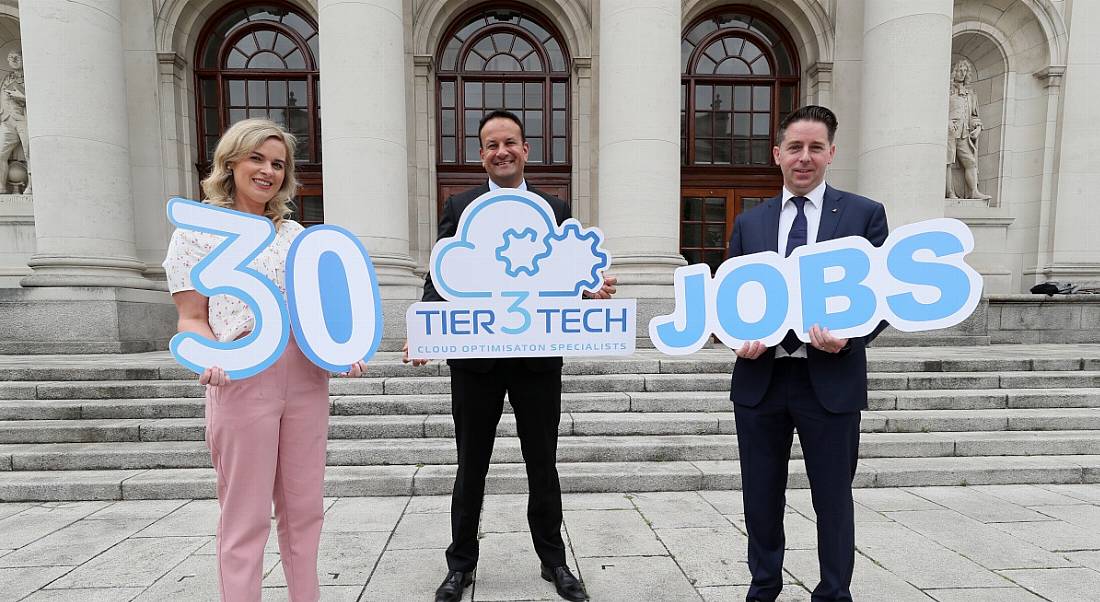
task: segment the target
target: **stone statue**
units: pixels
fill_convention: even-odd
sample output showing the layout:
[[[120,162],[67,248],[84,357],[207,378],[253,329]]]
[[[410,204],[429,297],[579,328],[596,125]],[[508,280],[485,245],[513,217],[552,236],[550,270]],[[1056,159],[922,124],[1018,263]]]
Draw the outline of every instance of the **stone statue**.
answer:
[[[26,121],[26,100],[22,57],[18,52],[13,51],[8,54],[7,61],[12,70],[0,83],[0,193],[6,193],[11,191],[10,183],[26,184],[22,194],[32,194],[29,173],[29,144]],[[26,161],[24,167],[11,164],[17,148],[21,148],[23,157]]]
[[[958,164],[963,171],[966,188],[964,198],[987,200],[992,198],[978,190],[977,140],[982,130],[982,125],[978,112],[979,102],[976,94],[971,87],[973,79],[973,68],[967,60],[963,59],[958,61],[952,69],[949,99],[949,117],[948,132],[946,194],[947,198],[955,199],[960,198],[955,190],[953,175],[953,167]]]

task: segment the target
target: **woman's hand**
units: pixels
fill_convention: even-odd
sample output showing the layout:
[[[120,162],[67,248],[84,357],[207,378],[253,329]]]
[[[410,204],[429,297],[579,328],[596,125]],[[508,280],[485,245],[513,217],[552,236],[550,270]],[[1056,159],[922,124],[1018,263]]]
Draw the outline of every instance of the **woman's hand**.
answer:
[[[359,360],[352,364],[350,368],[347,372],[339,373],[337,377],[347,377],[356,378],[366,375],[367,366],[366,362],[362,360]]]
[[[204,385],[219,386],[228,384],[232,381],[222,368],[214,366],[204,370],[199,379],[199,384]]]

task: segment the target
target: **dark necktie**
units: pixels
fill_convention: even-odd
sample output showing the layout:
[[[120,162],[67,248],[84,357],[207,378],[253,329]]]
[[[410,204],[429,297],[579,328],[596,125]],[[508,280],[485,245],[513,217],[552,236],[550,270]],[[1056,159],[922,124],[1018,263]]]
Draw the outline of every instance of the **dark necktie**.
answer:
[[[808,199],[804,197],[792,197],[791,200],[795,205],[797,212],[788,235],[785,256],[790,256],[794,249],[807,243],[808,229],[807,220],[805,212],[805,205]],[[794,331],[790,329],[780,344],[789,354],[793,354],[803,343],[798,338]]]

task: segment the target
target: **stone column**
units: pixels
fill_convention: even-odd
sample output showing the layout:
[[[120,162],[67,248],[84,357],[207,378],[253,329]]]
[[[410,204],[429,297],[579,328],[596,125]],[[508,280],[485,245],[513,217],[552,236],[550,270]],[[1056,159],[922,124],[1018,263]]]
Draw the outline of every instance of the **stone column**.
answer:
[[[877,0],[865,2],[864,9],[858,192],[885,204],[891,227],[944,215],[948,94],[952,22],[952,0]]]
[[[34,177],[34,207],[37,250],[28,263],[33,272],[21,281],[24,286],[60,286],[154,288],[158,285],[142,277],[143,263],[136,259],[122,26],[121,0],[102,0],[92,5],[61,0],[41,0],[20,5],[20,25],[25,64],[29,128]]]
[[[1100,6],[1093,2],[1075,1],[1068,5],[1070,33],[1063,90],[1061,120],[1058,130],[1060,139],[1055,179],[1052,262],[1043,271],[1047,279],[1094,285],[1100,284],[1100,238],[1096,233],[1100,223],[1097,214],[1095,198],[1100,182],[1096,161],[1096,141],[1100,133],[1100,121],[1096,116],[1096,100],[1100,75],[1100,46],[1091,40],[1093,33],[1100,24]]]
[[[679,252],[680,159],[679,117],[681,3],[677,0],[602,0],[599,7],[599,113],[598,225],[607,236],[606,245],[614,257],[610,272],[619,278],[622,296],[671,302],[672,271],[685,263]],[[639,333],[644,332],[648,319],[642,303],[639,307]]]
[[[325,221],[342,226],[355,233],[370,253],[378,276],[384,304],[386,327],[384,336],[391,341],[404,338],[404,310],[408,302],[419,298],[423,281],[413,274],[415,264],[410,255],[410,234],[409,160],[406,113],[406,69],[404,47],[403,1],[399,0],[320,0],[318,13],[320,42],[322,134]]]

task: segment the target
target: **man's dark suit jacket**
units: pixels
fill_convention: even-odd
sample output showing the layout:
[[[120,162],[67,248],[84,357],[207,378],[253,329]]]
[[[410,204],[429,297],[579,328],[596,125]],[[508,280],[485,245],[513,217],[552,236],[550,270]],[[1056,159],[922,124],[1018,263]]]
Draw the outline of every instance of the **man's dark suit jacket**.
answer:
[[[460,217],[469,205],[480,196],[489,191],[488,183],[451,196],[444,203],[439,220],[437,240],[455,235]],[[497,360],[492,358],[476,358],[472,359],[448,359],[448,365],[476,372],[489,372],[494,366]],[[562,200],[542,191],[529,187],[528,191],[545,199],[553,209],[558,225],[571,217],[570,206]],[[538,372],[560,368],[563,362],[561,357],[532,357],[523,359],[528,369]],[[434,286],[429,272],[426,276],[422,301],[445,301]]]
[[[806,345],[808,369],[815,395],[826,410],[836,413],[857,411],[867,407],[866,346],[887,326],[883,323],[866,337],[854,337],[847,348],[833,355]],[[827,186],[824,196],[817,241],[853,236],[864,237],[876,246],[881,246],[889,233],[884,205],[870,199]],[[781,194],[738,216],[732,232],[727,257],[733,257],[766,251],[783,252],[778,249],[778,232],[782,199]],[[732,376],[730,398],[737,404],[752,407],[760,403],[770,383],[775,356],[774,346],[755,360],[737,358]]]

